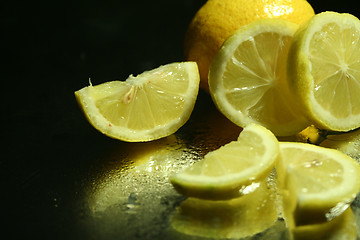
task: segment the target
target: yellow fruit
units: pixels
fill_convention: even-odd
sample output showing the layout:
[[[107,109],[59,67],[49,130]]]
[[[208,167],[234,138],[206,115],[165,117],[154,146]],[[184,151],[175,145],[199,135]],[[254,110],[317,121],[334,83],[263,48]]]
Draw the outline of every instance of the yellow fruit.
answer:
[[[171,182],[175,188],[179,192],[187,196],[213,200],[224,200],[234,198],[246,194],[255,190],[259,185],[258,181],[267,177],[270,172],[273,168],[275,160],[278,155],[278,142],[274,135],[268,130],[260,125],[250,124],[240,134],[238,140],[229,143],[216,150],[205,155],[203,159],[181,172],[175,175],[170,178]]]
[[[186,60],[196,61],[199,67],[201,79],[201,87],[208,90],[207,81],[208,69],[213,58],[216,54],[225,40],[231,35],[240,27],[248,24],[256,20],[267,18],[278,18],[285,19],[300,24],[309,18],[314,15],[314,11],[309,3],[304,0],[215,0],[208,0],[199,10],[195,15],[188,28],[185,38],[184,51]]]
[[[88,120],[95,128],[107,136],[125,141],[134,142],[147,141],[161,138],[170,135],[179,129],[189,118],[194,106],[197,97],[199,86],[199,74],[196,62],[184,62],[182,63],[172,63],[143,73],[135,77],[131,75],[126,81],[114,81],[101,84],[97,86],[89,86],[75,92],[76,99]]]
[[[297,29],[298,25],[288,21],[280,19],[263,19],[251,23],[238,29],[231,37],[227,39],[213,60],[209,72],[209,85],[210,93],[217,107],[226,117],[239,126],[244,127],[251,123],[256,123],[264,126],[270,130],[277,136],[288,136],[296,134],[306,127],[308,123],[297,110],[296,105],[292,100],[287,84],[286,66],[288,50],[290,46],[293,35]]]
[[[355,160],[339,151],[304,143],[280,142],[280,157],[276,164],[276,169],[278,176],[280,187],[284,201],[284,212],[290,228],[297,226],[320,223],[332,220],[337,217],[347,209],[355,198],[360,189],[360,166]]]
[[[360,127],[360,26],[360,22],[354,15],[331,12],[323,12],[312,17],[306,24],[302,25],[294,36],[292,47],[289,52],[288,69],[290,87],[298,101],[304,115],[315,125],[320,128],[336,131],[348,131]]]

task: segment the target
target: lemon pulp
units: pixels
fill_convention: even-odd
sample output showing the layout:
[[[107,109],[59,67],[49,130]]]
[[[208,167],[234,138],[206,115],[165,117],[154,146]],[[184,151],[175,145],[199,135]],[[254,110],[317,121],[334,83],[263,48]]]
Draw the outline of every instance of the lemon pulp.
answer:
[[[293,89],[295,94],[299,100],[303,112],[311,122],[321,128],[336,131],[348,131],[360,127],[360,40],[360,20],[349,14],[341,14],[333,12],[324,12],[314,16],[298,30],[294,37],[292,46],[289,52],[288,70],[291,89]]]
[[[272,169],[279,152],[279,148],[277,140],[271,132],[262,126],[254,124],[250,124],[240,133],[238,141],[231,142],[205,155],[203,159],[181,172],[174,175],[170,179],[176,190],[186,196],[212,200],[224,200],[238,197],[250,193],[259,187],[259,181],[267,177]]]
[[[226,41],[212,62],[209,73],[209,82],[210,92],[213,99],[217,106],[223,114],[236,124],[243,127],[250,123],[256,123],[264,126],[273,132],[276,136],[289,136],[298,133],[307,126],[307,122],[299,112],[288,88],[286,69],[287,57],[293,35],[299,26],[286,20],[274,19],[267,19],[254,22],[240,29]]]

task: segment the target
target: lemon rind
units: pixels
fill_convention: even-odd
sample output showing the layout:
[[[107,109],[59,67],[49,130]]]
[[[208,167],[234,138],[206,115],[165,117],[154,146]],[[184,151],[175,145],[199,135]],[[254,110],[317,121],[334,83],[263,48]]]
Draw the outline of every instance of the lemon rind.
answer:
[[[224,199],[237,197],[241,194],[240,189],[249,185],[252,183],[266,178],[273,168],[276,160],[279,154],[279,145],[277,139],[272,133],[272,132],[258,124],[250,123],[243,131],[255,132],[258,137],[260,135],[262,142],[253,144],[262,144],[266,149],[260,161],[250,167],[239,173],[227,174],[223,176],[217,176],[213,177],[201,175],[194,175],[186,173],[186,170],[170,177],[170,181],[179,192],[185,195],[195,197],[211,199]],[[214,151],[207,154],[216,154],[217,149]],[[200,161],[206,161],[206,154],[204,159]],[[241,139],[237,144],[241,144]]]
[[[347,13],[338,13],[330,11],[326,11],[315,15],[302,25],[295,34],[293,39],[293,43],[290,48],[289,52],[288,65],[289,85],[293,89],[303,113],[309,120],[321,128],[336,131],[349,131],[358,128],[360,123],[360,114],[351,118],[340,119],[335,117],[318,103],[313,93],[314,85],[313,77],[311,74],[311,64],[308,58],[310,41],[315,32],[319,31],[327,23],[344,24],[355,26],[360,30],[360,23],[359,19],[352,15]]]

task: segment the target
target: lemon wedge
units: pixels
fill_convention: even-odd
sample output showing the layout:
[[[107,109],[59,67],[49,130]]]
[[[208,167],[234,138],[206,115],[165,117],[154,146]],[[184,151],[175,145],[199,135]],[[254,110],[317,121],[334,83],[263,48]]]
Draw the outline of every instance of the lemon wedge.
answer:
[[[301,26],[294,36],[293,43],[289,53],[288,70],[290,85],[301,106],[303,112],[312,123],[321,128],[336,131],[348,131],[360,127],[360,26],[360,21],[355,16],[348,14],[343,14],[332,12],[324,12],[314,16],[305,24]]]
[[[321,147],[304,143],[280,142],[280,157],[276,164],[276,168],[278,176],[280,188],[283,192],[284,204],[284,212],[290,227],[313,224],[330,221],[344,212],[355,198],[360,189],[360,166],[355,160],[340,151]]]
[[[199,71],[195,62],[183,62],[164,65],[150,71],[147,71],[135,77],[131,75],[126,81],[113,81],[94,86],[91,85],[75,92],[76,99],[88,120],[97,130],[110,137],[124,141],[135,142],[148,141],[158,139],[170,135],[178,130],[189,118],[194,107],[198,92],[199,86]]]
[[[212,200],[225,200],[241,196],[251,192],[258,188],[260,180],[266,178],[272,169],[279,152],[278,142],[275,136],[267,129],[257,124],[249,124],[240,134],[238,140],[229,143],[205,155],[203,159],[197,162],[185,170],[170,177],[171,182],[177,191],[186,196]]]
[[[242,127],[246,126],[250,123],[256,123],[264,126],[270,130],[277,136],[288,136],[296,134],[306,127],[308,124],[304,117],[299,113],[288,88],[287,81],[286,67],[288,51],[294,34],[298,28],[297,24],[285,20],[277,19],[266,19],[259,20],[242,27],[230,37],[226,41],[212,61],[209,72],[209,89],[212,97],[216,105],[221,112],[234,123]]]

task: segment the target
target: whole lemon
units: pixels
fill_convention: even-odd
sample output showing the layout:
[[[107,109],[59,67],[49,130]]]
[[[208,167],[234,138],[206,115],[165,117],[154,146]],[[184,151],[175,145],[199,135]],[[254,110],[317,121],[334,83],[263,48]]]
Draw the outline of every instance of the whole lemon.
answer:
[[[196,13],[189,26],[185,37],[184,50],[186,60],[191,61],[196,61],[198,65],[201,79],[200,83],[200,87],[208,91],[208,72],[211,61],[218,51],[225,40],[231,35],[240,27],[256,20],[267,18],[280,18],[288,20],[295,23],[300,24],[314,15],[314,11],[311,5],[305,0],[208,0]]]

